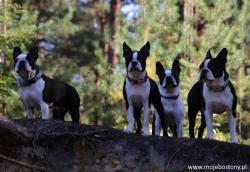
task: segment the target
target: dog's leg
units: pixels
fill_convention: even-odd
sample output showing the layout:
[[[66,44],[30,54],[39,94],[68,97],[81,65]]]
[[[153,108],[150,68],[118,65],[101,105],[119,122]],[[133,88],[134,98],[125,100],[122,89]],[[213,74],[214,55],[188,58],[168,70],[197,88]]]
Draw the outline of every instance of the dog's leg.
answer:
[[[175,114],[175,120],[177,133],[177,137],[179,137],[179,138],[183,136],[183,126],[184,112],[185,114],[184,109],[184,104],[182,105],[183,109]]]
[[[134,107],[134,119],[136,120],[137,126],[136,133],[139,134],[141,133],[142,125],[141,121],[141,117],[142,107]]]
[[[198,108],[190,107],[190,104],[188,107],[188,111],[189,127],[189,134],[190,138],[195,138],[194,132],[196,117],[198,112]]]
[[[155,122],[154,120],[155,126],[155,135],[160,136],[161,127],[160,118],[158,113],[155,109]]]
[[[213,114],[208,110],[206,110],[204,111],[205,117],[207,128],[207,132],[206,139],[213,139]]]
[[[181,120],[177,122],[177,137],[182,137],[183,135],[183,120]]]
[[[230,133],[230,141],[233,143],[238,143],[238,141],[236,131],[236,119],[235,115],[236,116],[235,114],[234,116],[232,112],[228,112],[229,125]]]
[[[48,104],[44,102],[42,102],[40,103],[41,109],[41,113],[43,121],[44,119],[48,119],[49,117],[49,111]]]
[[[26,114],[28,119],[34,119],[34,117],[33,108],[31,107],[26,107]]]
[[[149,135],[149,127],[150,113],[150,109],[148,104],[147,104],[145,105],[144,106],[144,110],[143,108],[144,114],[144,135]]]
[[[164,108],[161,102],[160,100],[160,102],[155,100],[155,102],[152,102],[155,108],[156,112],[157,112],[160,119],[161,126],[163,131],[163,136],[167,136],[168,135],[167,132],[167,128],[165,118]]]
[[[128,133],[132,133],[134,126],[134,114],[133,116],[134,112],[134,109],[132,104],[129,104],[127,111],[128,119],[128,127],[125,129],[123,130]]]
[[[58,120],[64,121],[65,113],[66,115],[67,110],[66,110],[62,108],[60,108],[54,107],[52,110],[53,115],[53,119]]]
[[[206,126],[205,116],[203,111],[201,109],[201,124],[199,128],[198,134],[198,138],[201,139],[202,139],[203,133]]]
[[[26,111],[26,115],[28,119],[34,119],[34,109],[31,107],[30,107],[26,104],[25,103],[22,99],[21,97],[20,99],[24,106]]]
[[[177,137],[178,131],[177,133],[178,129],[177,131],[177,126],[178,125],[174,124],[169,126],[172,133],[174,137]]]
[[[156,114],[155,113],[157,112],[154,111],[152,125],[152,135],[155,135],[155,124],[156,118]]]
[[[157,84],[155,83],[156,84],[151,84],[151,89],[154,90],[154,94],[150,94],[150,99],[152,103],[160,118],[161,125],[163,132],[163,136],[167,136],[167,128],[165,118],[165,113],[163,105],[161,101],[161,98],[159,90]]]
[[[179,125],[179,136],[177,137],[183,137],[183,121],[181,121]]]
[[[71,116],[72,120],[73,121],[79,123],[80,114],[79,111],[79,107],[74,108],[76,109],[70,109],[69,112]]]

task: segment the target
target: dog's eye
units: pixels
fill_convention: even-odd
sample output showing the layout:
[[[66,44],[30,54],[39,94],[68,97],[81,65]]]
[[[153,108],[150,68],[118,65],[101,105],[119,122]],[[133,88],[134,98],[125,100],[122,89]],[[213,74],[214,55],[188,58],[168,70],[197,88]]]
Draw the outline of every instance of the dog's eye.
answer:
[[[140,51],[137,56],[137,60],[142,60],[143,58],[142,54],[141,53]]]

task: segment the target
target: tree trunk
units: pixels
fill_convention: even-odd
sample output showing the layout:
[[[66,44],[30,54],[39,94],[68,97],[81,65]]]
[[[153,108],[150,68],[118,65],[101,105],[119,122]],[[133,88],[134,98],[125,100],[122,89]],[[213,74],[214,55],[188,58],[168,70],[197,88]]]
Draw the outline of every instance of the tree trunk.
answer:
[[[1,6],[0,4],[1,7],[2,5],[4,12],[2,13],[4,13],[3,17],[4,15],[3,26],[3,35],[6,36],[7,32],[7,16],[6,15],[7,11],[7,7],[8,3],[7,0],[4,0],[0,1]]]
[[[194,8],[193,1],[191,0],[184,0],[184,21],[185,19],[185,18],[192,17],[194,14]]]
[[[199,140],[182,138],[147,136],[147,137],[134,134],[128,134],[108,127],[98,126],[81,125],[74,123],[49,120],[12,120],[0,115],[0,132],[1,136],[0,143],[0,171],[4,171],[8,172],[15,171],[53,171],[64,172],[73,171],[77,172],[90,171],[96,172],[133,171],[152,171],[156,172],[161,171],[193,171],[188,169],[188,165],[239,165],[243,168],[249,168],[250,164],[250,147],[245,145],[233,144],[209,140]]]
[[[111,41],[109,45],[109,60],[108,58],[109,63],[113,66],[119,62],[119,44],[117,38],[118,40],[118,35],[120,27],[120,16],[121,4],[121,0],[111,0],[110,3],[110,21],[111,37]]]
[[[7,16],[8,0],[0,0],[0,7],[2,7],[3,11],[3,18],[2,33],[5,38],[7,35]],[[1,69],[3,64],[3,67],[6,66],[6,61],[5,56],[1,51],[0,49],[0,75],[1,79],[5,79],[3,78],[4,76],[4,69]],[[6,115],[7,111],[6,105],[3,95],[0,95],[3,99],[1,102],[1,111],[3,115]],[[0,92],[2,89],[3,91],[5,86],[4,84],[0,84]],[[1,92],[0,94],[2,94]]]

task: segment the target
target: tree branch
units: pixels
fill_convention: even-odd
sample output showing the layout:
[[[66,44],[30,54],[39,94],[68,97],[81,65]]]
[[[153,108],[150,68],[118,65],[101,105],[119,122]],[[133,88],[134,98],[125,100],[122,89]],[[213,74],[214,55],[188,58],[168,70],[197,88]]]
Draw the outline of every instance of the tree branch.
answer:
[[[54,172],[54,170],[43,167],[33,165],[26,162],[25,162],[11,158],[8,157],[4,155],[0,154],[0,159],[16,164],[30,169],[39,171]]]

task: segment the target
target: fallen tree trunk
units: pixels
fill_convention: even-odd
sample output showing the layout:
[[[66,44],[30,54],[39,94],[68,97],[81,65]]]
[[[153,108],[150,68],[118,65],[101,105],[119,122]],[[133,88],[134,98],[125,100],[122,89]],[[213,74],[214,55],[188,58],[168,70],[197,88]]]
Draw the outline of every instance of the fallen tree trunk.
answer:
[[[0,115],[0,171],[56,171],[60,172],[79,171],[107,172],[118,171],[189,171],[190,165],[239,165],[243,168],[250,168],[250,147],[245,145],[233,144],[209,140],[180,139],[169,137],[163,137],[149,136],[145,137],[133,134],[127,134],[109,127],[81,125],[74,123],[49,120],[12,120]]]

